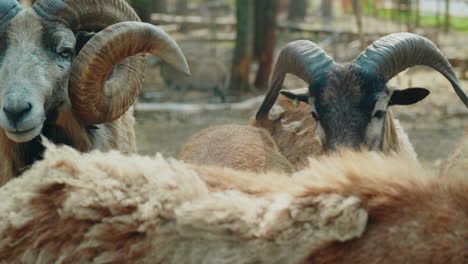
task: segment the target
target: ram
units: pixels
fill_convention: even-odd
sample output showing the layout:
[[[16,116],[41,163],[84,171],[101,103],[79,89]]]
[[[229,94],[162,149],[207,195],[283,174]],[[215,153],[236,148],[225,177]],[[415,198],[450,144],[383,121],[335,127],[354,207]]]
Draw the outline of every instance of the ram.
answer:
[[[83,154],[67,146],[59,147],[50,145],[43,160],[38,162],[22,176],[7,183],[0,191],[0,259],[6,263],[292,263],[465,263],[468,252],[468,181],[466,171],[440,176],[425,170],[415,161],[396,154],[391,155],[375,152],[341,152],[311,160],[311,167],[291,175],[272,173],[261,174],[235,171],[219,167],[190,165],[158,156],[154,158],[123,154],[113,151],[106,153],[95,151]]]
[[[388,86],[387,82],[396,75],[407,68],[417,65],[423,65],[431,67],[443,74],[450,82],[457,94],[466,106],[468,106],[468,97],[461,86],[448,60],[430,40],[412,33],[395,33],[381,38],[373,43],[351,63],[338,64],[319,47],[310,41],[300,40],[289,43],[281,52],[275,67],[270,88],[256,116],[257,123],[265,120],[276,101],[287,73],[294,74],[309,84],[309,88],[298,91],[282,91],[284,96],[310,104],[309,113],[317,122],[316,136],[320,139],[324,151],[332,151],[342,147],[357,148],[364,147],[370,150],[378,150],[386,152],[399,152],[406,148],[405,152],[411,152],[411,148],[407,144],[407,137],[403,130],[398,130],[398,124],[393,117],[389,107],[395,105],[408,105],[413,104],[425,98],[430,92],[425,88],[410,88],[402,90],[398,90]]]
[[[273,74],[271,87],[255,118],[251,118],[250,125],[267,130],[280,153],[266,151],[261,148],[250,149],[248,153],[256,153],[259,158],[272,160],[271,155],[276,156],[280,154],[288,160],[296,171],[308,165],[309,158],[337,148],[350,147],[358,148],[363,146],[369,150],[379,150],[386,153],[395,152],[416,160],[417,156],[405,132],[397,119],[393,118],[389,106],[400,104],[405,105],[415,103],[428,95],[429,91],[422,88],[411,88],[404,90],[396,90],[385,83],[404,68],[420,64],[430,66],[442,73],[449,79],[457,93],[464,103],[468,105],[468,100],[446,58],[429,40],[411,33],[397,33],[382,38],[376,41],[351,64],[337,64],[312,42],[301,40],[290,43],[281,52]],[[227,152],[231,150],[238,150],[228,156],[237,160],[252,160],[243,158],[243,151],[261,144],[248,139],[241,133],[229,136],[237,138],[229,146],[224,139],[228,131],[221,129],[211,129],[209,135],[204,131],[205,138],[212,138],[207,145],[196,144],[197,135],[189,140],[190,148],[183,147],[179,158],[187,162],[213,164],[235,168],[250,168],[251,172],[257,169],[252,163],[236,163],[234,167],[231,161],[218,156],[216,160],[209,160],[210,156],[205,156],[203,160],[196,154],[200,151],[195,146],[202,148],[207,152]],[[295,74],[310,84],[310,88],[280,91],[286,73]],[[259,166],[264,172],[278,168],[273,166],[266,168]],[[418,55],[413,57],[407,54]]]
[[[0,88],[0,185],[13,177],[18,175],[40,157],[43,150],[39,137],[40,133],[55,143],[66,144],[84,152],[94,149],[104,150],[116,149],[125,153],[135,152],[134,120],[131,107],[138,92],[144,75],[145,55],[140,53],[151,53],[160,57],[184,73],[189,74],[188,66],[182,53],[177,45],[166,33],[151,25],[139,22],[139,18],[124,0],[99,1],[95,0],[39,0],[30,8],[23,8],[14,0],[1,0],[0,5]]]

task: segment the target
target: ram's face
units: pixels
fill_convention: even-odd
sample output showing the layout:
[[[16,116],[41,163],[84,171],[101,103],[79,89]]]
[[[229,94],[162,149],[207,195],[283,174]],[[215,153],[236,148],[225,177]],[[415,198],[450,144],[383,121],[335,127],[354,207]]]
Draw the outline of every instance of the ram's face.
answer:
[[[423,99],[428,95],[429,91],[423,88],[410,88],[402,90],[396,90],[388,86],[378,78],[374,76],[366,76],[351,64],[337,65],[329,71],[325,78],[319,79],[307,89],[298,89],[294,91],[283,91],[283,94],[292,99],[310,103],[310,113],[317,123],[316,133],[322,144],[325,151],[334,150],[341,148],[353,148],[357,149],[364,147],[370,150],[382,150],[386,133],[389,133],[387,108],[392,105],[404,105],[413,104]]]
[[[383,83],[376,85],[360,77],[358,71],[351,65],[337,65],[327,76],[325,81],[312,88],[314,93],[311,99],[313,101],[311,113],[318,122],[318,132],[325,149],[333,150],[339,147],[352,148],[358,148],[364,145],[370,149],[376,149],[381,145],[384,131],[383,121],[386,113],[389,96],[388,95],[389,91]]]
[[[40,18],[30,9],[23,9],[9,22],[0,26],[0,126],[11,140],[18,142],[26,142],[39,135],[49,112],[67,100],[67,90],[68,76],[72,60],[74,56],[75,37],[72,31],[61,24],[47,22]]]

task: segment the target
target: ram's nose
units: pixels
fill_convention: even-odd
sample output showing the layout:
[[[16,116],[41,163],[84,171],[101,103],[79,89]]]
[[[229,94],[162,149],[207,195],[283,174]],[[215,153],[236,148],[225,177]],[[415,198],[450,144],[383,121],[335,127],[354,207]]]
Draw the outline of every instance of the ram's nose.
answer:
[[[30,112],[32,108],[32,104],[28,102],[20,102],[22,103],[18,103],[12,104],[14,103],[7,104],[3,106],[3,111],[8,119],[11,123],[15,124],[20,121],[23,118]]]

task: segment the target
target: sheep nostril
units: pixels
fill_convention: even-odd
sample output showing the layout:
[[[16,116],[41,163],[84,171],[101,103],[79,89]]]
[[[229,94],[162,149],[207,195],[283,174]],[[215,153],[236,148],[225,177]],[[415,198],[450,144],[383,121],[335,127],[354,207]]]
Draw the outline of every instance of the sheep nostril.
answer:
[[[28,102],[26,104],[11,106],[5,106],[4,105],[3,110],[8,119],[12,122],[17,122],[29,112],[30,112],[32,108],[32,104]]]

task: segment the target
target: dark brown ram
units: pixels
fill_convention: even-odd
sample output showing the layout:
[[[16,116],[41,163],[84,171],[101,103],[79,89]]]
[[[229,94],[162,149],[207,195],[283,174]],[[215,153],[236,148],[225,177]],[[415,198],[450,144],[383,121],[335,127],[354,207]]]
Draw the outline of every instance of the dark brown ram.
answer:
[[[340,147],[359,148],[363,146],[370,150],[393,151],[399,152],[402,147],[396,128],[396,124],[389,107],[393,105],[408,105],[413,104],[425,98],[430,92],[425,88],[410,88],[402,90],[397,90],[388,86],[387,82],[396,75],[407,68],[418,65],[428,66],[438,71],[446,77],[464,104],[468,107],[468,97],[462,88],[448,60],[430,40],[412,33],[395,33],[381,38],[372,44],[351,63],[338,64],[319,47],[310,41],[300,40],[289,43],[282,51],[277,62],[273,76],[271,86],[262,105],[255,116],[257,121],[264,120],[278,98],[286,74],[290,73],[299,77],[309,84],[308,88],[299,93],[287,91],[281,93],[292,99],[302,101],[310,104],[310,113],[317,122],[317,135],[320,139],[325,151],[334,150]]]

